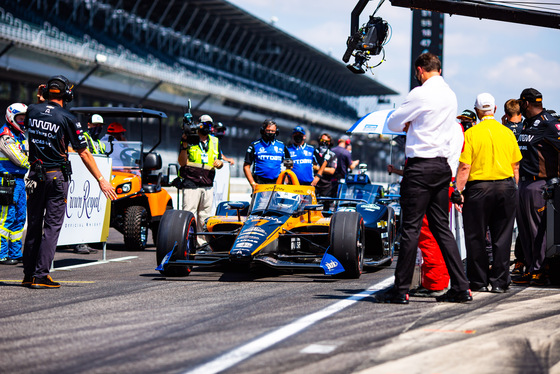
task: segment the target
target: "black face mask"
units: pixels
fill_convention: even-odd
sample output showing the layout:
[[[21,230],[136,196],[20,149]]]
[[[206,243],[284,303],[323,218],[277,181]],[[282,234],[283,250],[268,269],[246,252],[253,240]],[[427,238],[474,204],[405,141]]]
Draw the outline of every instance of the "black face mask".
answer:
[[[465,131],[471,127],[473,126],[473,122],[467,121],[461,121],[461,123],[463,127],[464,131]]]
[[[276,134],[274,133],[267,133],[265,132],[262,136],[263,140],[267,142],[271,142],[275,140]]]
[[[211,125],[207,124],[203,124],[198,130],[201,135],[208,135],[211,133],[211,129],[212,131]]]
[[[102,131],[102,127],[100,126],[94,126],[96,127],[89,128],[88,131],[93,140],[98,140],[100,136]]]
[[[303,142],[303,138],[304,138],[303,134],[297,134],[293,136],[293,139],[296,144],[299,144]]]
[[[319,144],[320,147],[323,147],[330,148],[330,142],[326,141],[320,141]]]

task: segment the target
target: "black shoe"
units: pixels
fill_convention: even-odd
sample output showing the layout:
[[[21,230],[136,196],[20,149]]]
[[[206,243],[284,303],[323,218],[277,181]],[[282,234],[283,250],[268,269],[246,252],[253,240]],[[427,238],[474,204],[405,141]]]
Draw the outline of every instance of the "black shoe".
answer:
[[[487,292],[489,291],[488,287],[484,286],[480,287],[477,287],[479,288],[473,287],[471,287],[471,291],[474,292]]]
[[[528,272],[527,272],[518,277],[512,278],[512,283],[517,284],[529,284],[532,279],[532,274]]]
[[[31,276],[24,275],[24,277],[21,284],[25,287],[30,287],[32,283],[33,279],[33,277]]]
[[[435,297],[443,295],[448,289],[447,288],[442,290],[431,290],[427,289],[422,286],[419,287],[419,288],[408,291],[410,296],[419,297]]]
[[[436,301],[441,302],[452,302],[459,303],[471,301],[473,300],[472,294],[470,289],[463,291],[456,291],[452,289],[450,289],[447,293],[441,296],[437,297],[436,296]]]
[[[18,264],[18,260],[14,259],[7,258],[3,260],[0,260],[0,264],[7,265],[16,265]]]
[[[400,294],[396,292],[393,290],[391,290],[381,296],[379,300],[384,303],[403,304],[408,304],[409,302],[409,297],[408,293],[404,294]]]
[[[33,277],[33,280],[31,286],[30,284],[30,288],[37,289],[55,288],[59,288],[60,287],[60,283],[53,281],[49,274],[45,277]]]
[[[531,286],[546,286],[550,285],[550,281],[547,275],[541,272],[532,275],[532,278],[529,284]]]
[[[494,293],[504,293],[507,291],[503,288],[499,287],[492,287],[492,288],[491,292]]]

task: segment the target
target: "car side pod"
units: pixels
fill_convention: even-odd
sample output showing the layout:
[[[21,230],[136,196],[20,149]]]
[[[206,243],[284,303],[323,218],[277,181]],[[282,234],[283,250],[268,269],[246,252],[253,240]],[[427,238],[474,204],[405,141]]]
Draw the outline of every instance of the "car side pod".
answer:
[[[164,257],[161,262],[155,270],[160,271],[164,271],[165,269],[165,265],[167,265],[174,251],[177,246],[177,242],[175,241],[174,245],[171,251],[167,253]]]
[[[333,275],[341,273],[345,271],[344,267],[341,264],[335,257],[325,252],[325,253],[322,259],[320,266],[324,271],[326,276],[327,275]]]

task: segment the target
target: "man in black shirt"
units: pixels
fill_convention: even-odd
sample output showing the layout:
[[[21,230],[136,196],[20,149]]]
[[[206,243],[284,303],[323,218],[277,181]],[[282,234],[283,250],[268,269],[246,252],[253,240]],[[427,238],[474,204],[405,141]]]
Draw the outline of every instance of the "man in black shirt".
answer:
[[[65,212],[69,178],[71,171],[67,150],[70,143],[92,175],[98,180],[100,188],[107,198],[114,200],[117,196],[109,181],[103,178],[87,145],[81,125],[73,115],[63,108],[64,103],[73,99],[72,86],[66,77],[59,75],[50,78],[42,95],[49,101],[30,106],[26,114],[25,125],[28,129],[30,170],[29,178],[34,187],[29,191],[27,204],[28,224],[23,256],[24,264],[24,278],[22,284],[36,289],[61,287],[59,283],[53,281],[49,274]]]
[[[337,167],[337,156],[330,148],[332,144],[332,138],[328,133],[323,133],[319,138],[319,146],[318,148],[320,160],[317,161],[320,164],[327,160],[327,164],[316,186],[316,196],[327,197],[331,196],[332,184],[332,179]],[[324,201],[323,203],[325,210],[329,210],[330,205],[330,201]],[[320,166],[315,164],[314,170],[319,171]]]
[[[549,281],[543,272],[546,249],[546,203],[542,195],[542,189],[548,179],[560,177],[560,121],[554,117],[543,108],[542,95],[539,91],[533,88],[528,88],[522,91],[519,100],[521,112],[525,118],[522,130],[518,138],[518,142],[523,158],[520,163],[519,204],[519,212],[517,216],[518,227],[527,266],[526,273],[519,278],[511,281],[518,284],[529,284],[537,286],[547,285]]]

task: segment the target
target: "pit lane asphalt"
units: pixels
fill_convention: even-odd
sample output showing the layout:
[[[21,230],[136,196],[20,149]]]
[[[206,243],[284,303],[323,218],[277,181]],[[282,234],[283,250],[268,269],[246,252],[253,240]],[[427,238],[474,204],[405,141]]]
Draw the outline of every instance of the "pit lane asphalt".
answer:
[[[155,250],[153,246],[142,252],[126,252],[120,234],[110,230],[107,259],[138,256],[128,260],[54,271],[52,277],[63,284],[60,289],[36,290],[21,287],[22,266],[0,266],[0,373],[186,373],[190,372],[265,373],[560,373],[560,288],[512,287],[506,294],[475,293],[473,302],[465,304],[436,303],[434,299],[413,297],[409,305],[375,304],[373,291],[364,291],[387,280],[393,275],[394,267],[365,273],[359,280],[336,280],[320,274],[286,273],[271,275],[269,270],[248,273],[229,271],[224,273],[198,269],[185,278],[165,278],[155,271]],[[101,260],[101,254],[79,255],[61,249],[55,257],[55,268]]]

